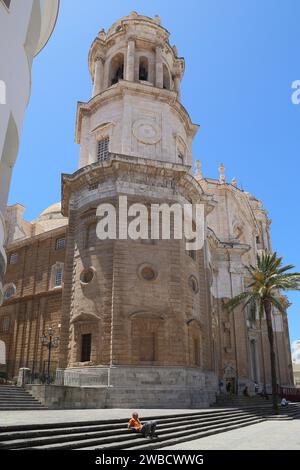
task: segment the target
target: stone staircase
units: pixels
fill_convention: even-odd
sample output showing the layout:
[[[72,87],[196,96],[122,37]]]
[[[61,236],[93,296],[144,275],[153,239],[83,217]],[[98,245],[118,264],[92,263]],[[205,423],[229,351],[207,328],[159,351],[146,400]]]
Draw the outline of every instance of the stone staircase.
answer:
[[[45,409],[45,407],[36,399],[27,392],[27,391],[20,387],[14,386],[4,385],[0,385],[0,411],[5,410],[5,411],[12,410],[24,410]]]
[[[91,450],[95,449],[108,450],[128,449],[132,450],[145,449],[155,449],[243,427],[265,421],[265,415],[271,413],[271,406],[267,406],[242,409],[208,409],[190,413],[148,417],[144,420],[154,419],[158,421],[157,433],[159,437],[152,440],[143,438],[139,434],[131,433],[127,429],[127,419],[68,423],[35,425],[9,426],[0,428],[0,449],[34,449],[39,450],[80,449]]]
[[[222,395],[217,395],[216,400],[216,404],[213,406],[218,406],[222,407],[226,406],[235,407],[241,407],[258,406],[262,405],[271,404],[271,397],[267,400],[257,395],[251,397],[247,397],[242,395],[238,395],[220,394]]]

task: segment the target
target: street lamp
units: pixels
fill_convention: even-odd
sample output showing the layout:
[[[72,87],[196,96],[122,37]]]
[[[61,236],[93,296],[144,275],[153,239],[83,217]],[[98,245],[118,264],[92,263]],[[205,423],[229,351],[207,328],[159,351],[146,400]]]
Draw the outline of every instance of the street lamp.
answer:
[[[49,386],[50,382],[50,372],[51,354],[52,348],[57,348],[59,344],[59,337],[54,337],[54,331],[52,327],[49,327],[46,335],[45,333],[44,333],[41,339],[42,343],[42,345],[47,347],[48,349],[48,357],[47,378],[47,383]]]

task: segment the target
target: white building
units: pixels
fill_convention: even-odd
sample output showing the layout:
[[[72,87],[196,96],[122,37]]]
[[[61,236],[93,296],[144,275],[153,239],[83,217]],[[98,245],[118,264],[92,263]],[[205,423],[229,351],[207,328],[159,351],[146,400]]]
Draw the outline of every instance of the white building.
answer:
[[[12,171],[17,157],[21,132],[25,111],[30,97],[31,87],[31,68],[33,59],[43,48],[52,34],[57,18],[59,6],[59,0],[0,0],[0,304],[2,299],[2,281],[6,266],[6,257],[3,246],[5,241],[4,212],[6,206]]]

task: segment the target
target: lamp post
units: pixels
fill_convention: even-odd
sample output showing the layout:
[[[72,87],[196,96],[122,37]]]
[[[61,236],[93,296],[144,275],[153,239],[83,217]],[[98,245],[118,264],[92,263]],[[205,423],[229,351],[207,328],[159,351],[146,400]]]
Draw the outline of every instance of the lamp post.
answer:
[[[54,331],[52,327],[49,327],[46,335],[45,333],[44,333],[41,339],[42,339],[42,345],[47,347],[48,349],[48,356],[47,377],[47,384],[49,385],[51,380],[50,379],[50,372],[51,356],[51,352],[53,348],[57,348],[59,344],[59,337],[54,337]]]

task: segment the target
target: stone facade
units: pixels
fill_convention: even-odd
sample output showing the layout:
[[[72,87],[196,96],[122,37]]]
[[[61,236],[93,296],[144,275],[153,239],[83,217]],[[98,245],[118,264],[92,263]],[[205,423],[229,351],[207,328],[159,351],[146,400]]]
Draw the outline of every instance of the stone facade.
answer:
[[[112,25],[107,33],[101,31],[90,48],[89,67],[93,82],[93,95],[89,103],[78,103],[76,138],[80,148],[79,170],[62,176],[62,206],[52,206],[30,225],[22,219],[22,205],[9,208],[9,256],[13,257],[6,276],[6,288],[16,287],[13,295],[8,297],[0,311],[0,321],[10,318],[10,330],[0,336],[6,344],[8,353],[7,368],[10,375],[16,374],[17,368],[38,361],[40,370],[46,354],[41,345],[40,336],[50,325],[60,334],[60,345],[53,357],[57,370],[56,386],[45,401],[50,406],[67,407],[74,400],[74,407],[129,406],[205,406],[213,402],[220,382],[231,382],[234,390],[240,393],[247,384],[251,392],[256,382],[270,387],[270,369],[266,323],[252,318],[239,308],[231,315],[224,308],[224,302],[244,289],[248,279],[244,264],[254,263],[258,249],[271,249],[268,217],[259,200],[237,187],[236,181],[227,184],[222,164],[219,181],[202,177],[198,162],[194,177],[191,144],[197,128],[180,102],[180,83],[184,70],[184,59],[178,57],[177,48],[169,45],[169,34],[160,24],[159,17],[152,19],[133,13]],[[127,197],[127,204],[142,203],[147,209],[144,218],[149,220],[151,204],[199,204],[203,209],[205,234],[203,247],[196,251],[186,249],[186,239],[99,239],[96,234],[97,208],[102,202],[120,209],[120,196]],[[275,312],[273,316],[278,362],[278,377],[281,385],[291,385],[293,381],[287,320]],[[123,229],[123,221],[118,220],[116,230]],[[10,361],[15,362],[14,368],[9,369]]]

